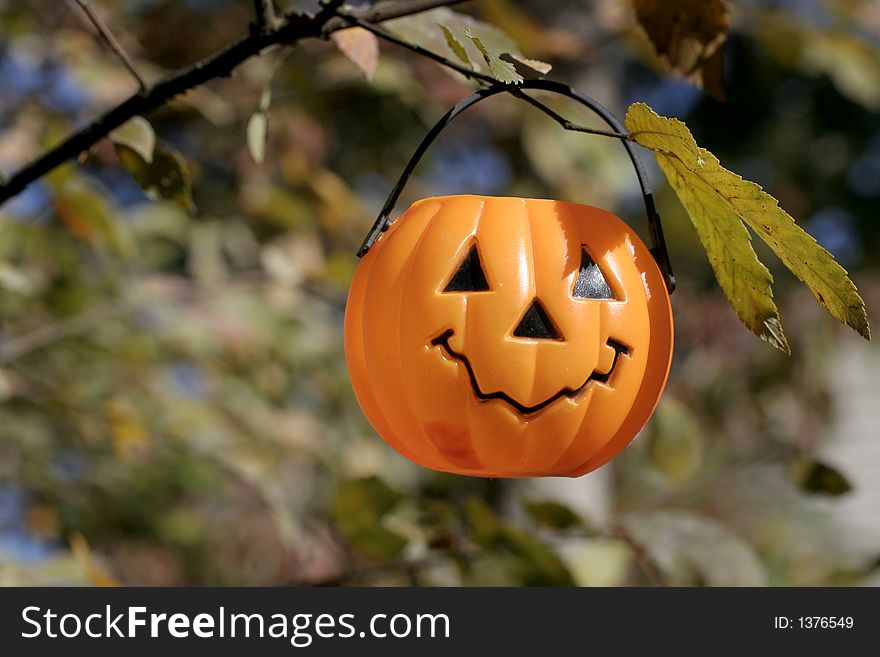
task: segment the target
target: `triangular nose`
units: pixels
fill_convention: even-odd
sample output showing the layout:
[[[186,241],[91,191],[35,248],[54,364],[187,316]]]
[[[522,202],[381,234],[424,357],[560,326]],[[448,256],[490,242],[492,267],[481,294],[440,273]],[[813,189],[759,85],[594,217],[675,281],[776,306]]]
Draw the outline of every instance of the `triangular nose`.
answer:
[[[559,340],[563,339],[561,334],[554,324],[545,308],[537,298],[532,301],[513,333],[514,337],[530,339]]]

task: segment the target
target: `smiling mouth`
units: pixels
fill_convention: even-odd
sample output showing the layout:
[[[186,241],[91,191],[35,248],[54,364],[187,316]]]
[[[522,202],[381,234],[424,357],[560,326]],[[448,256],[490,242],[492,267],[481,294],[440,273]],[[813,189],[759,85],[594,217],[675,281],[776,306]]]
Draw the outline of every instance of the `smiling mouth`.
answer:
[[[607,372],[601,372],[595,369],[580,386],[574,389],[570,388],[564,388],[549,398],[533,406],[526,406],[515,400],[505,393],[500,391],[485,393],[480,387],[470,361],[466,356],[455,351],[449,346],[449,340],[454,334],[454,329],[448,329],[430,341],[430,345],[441,348],[452,359],[461,363],[467,371],[474,394],[478,399],[486,401],[493,400],[503,401],[524,415],[535,413],[543,409],[561,398],[574,398],[582,392],[594,381],[606,385],[616,369],[619,360],[621,355],[628,356],[631,349],[610,337],[606,342],[615,352],[611,366]]]

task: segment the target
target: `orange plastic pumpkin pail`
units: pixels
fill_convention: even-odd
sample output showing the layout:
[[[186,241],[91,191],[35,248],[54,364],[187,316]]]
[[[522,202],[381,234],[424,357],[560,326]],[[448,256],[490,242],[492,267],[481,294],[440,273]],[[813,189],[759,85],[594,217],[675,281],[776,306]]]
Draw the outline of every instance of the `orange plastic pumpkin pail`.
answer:
[[[369,422],[389,445],[416,463],[435,470],[485,477],[580,476],[604,464],[628,445],[652,415],[666,383],[673,349],[673,323],[669,292],[673,283],[664,248],[649,249],[626,223],[608,211],[584,205],[552,200],[465,195],[420,199],[392,224],[386,219],[413,164],[412,160],[364,248],[349,294],[344,327],[346,359],[354,392]],[[658,218],[648,195],[649,219],[658,223],[651,232],[662,240]],[[556,91],[556,82],[527,82]],[[637,166],[644,193],[649,194],[641,167]],[[414,159],[426,149],[424,141]]]

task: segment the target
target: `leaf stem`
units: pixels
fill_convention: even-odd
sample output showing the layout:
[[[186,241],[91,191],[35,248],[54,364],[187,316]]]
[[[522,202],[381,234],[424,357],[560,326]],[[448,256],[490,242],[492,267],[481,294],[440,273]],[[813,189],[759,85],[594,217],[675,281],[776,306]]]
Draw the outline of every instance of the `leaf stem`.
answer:
[[[108,46],[120,60],[139,85],[141,93],[145,93],[148,89],[148,84],[137,69],[133,61],[113,34],[109,27],[97,11],[91,5],[88,0],[74,0],[86,16],[97,32],[99,37],[103,39]]]

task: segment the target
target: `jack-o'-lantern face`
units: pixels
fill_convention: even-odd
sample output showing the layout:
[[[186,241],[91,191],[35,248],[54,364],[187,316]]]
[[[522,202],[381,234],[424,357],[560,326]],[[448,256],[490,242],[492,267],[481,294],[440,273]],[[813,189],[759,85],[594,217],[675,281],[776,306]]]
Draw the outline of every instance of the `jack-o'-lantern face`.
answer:
[[[499,477],[558,475],[577,476],[600,466],[626,446],[647,421],[664,387],[672,352],[672,320],[669,299],[660,271],[638,236],[615,216],[598,208],[547,200],[466,196],[426,199],[413,205],[366,254],[354,278],[346,312],[345,333],[347,359],[355,393],[370,422],[387,442],[410,459],[433,469],[473,475]]]

